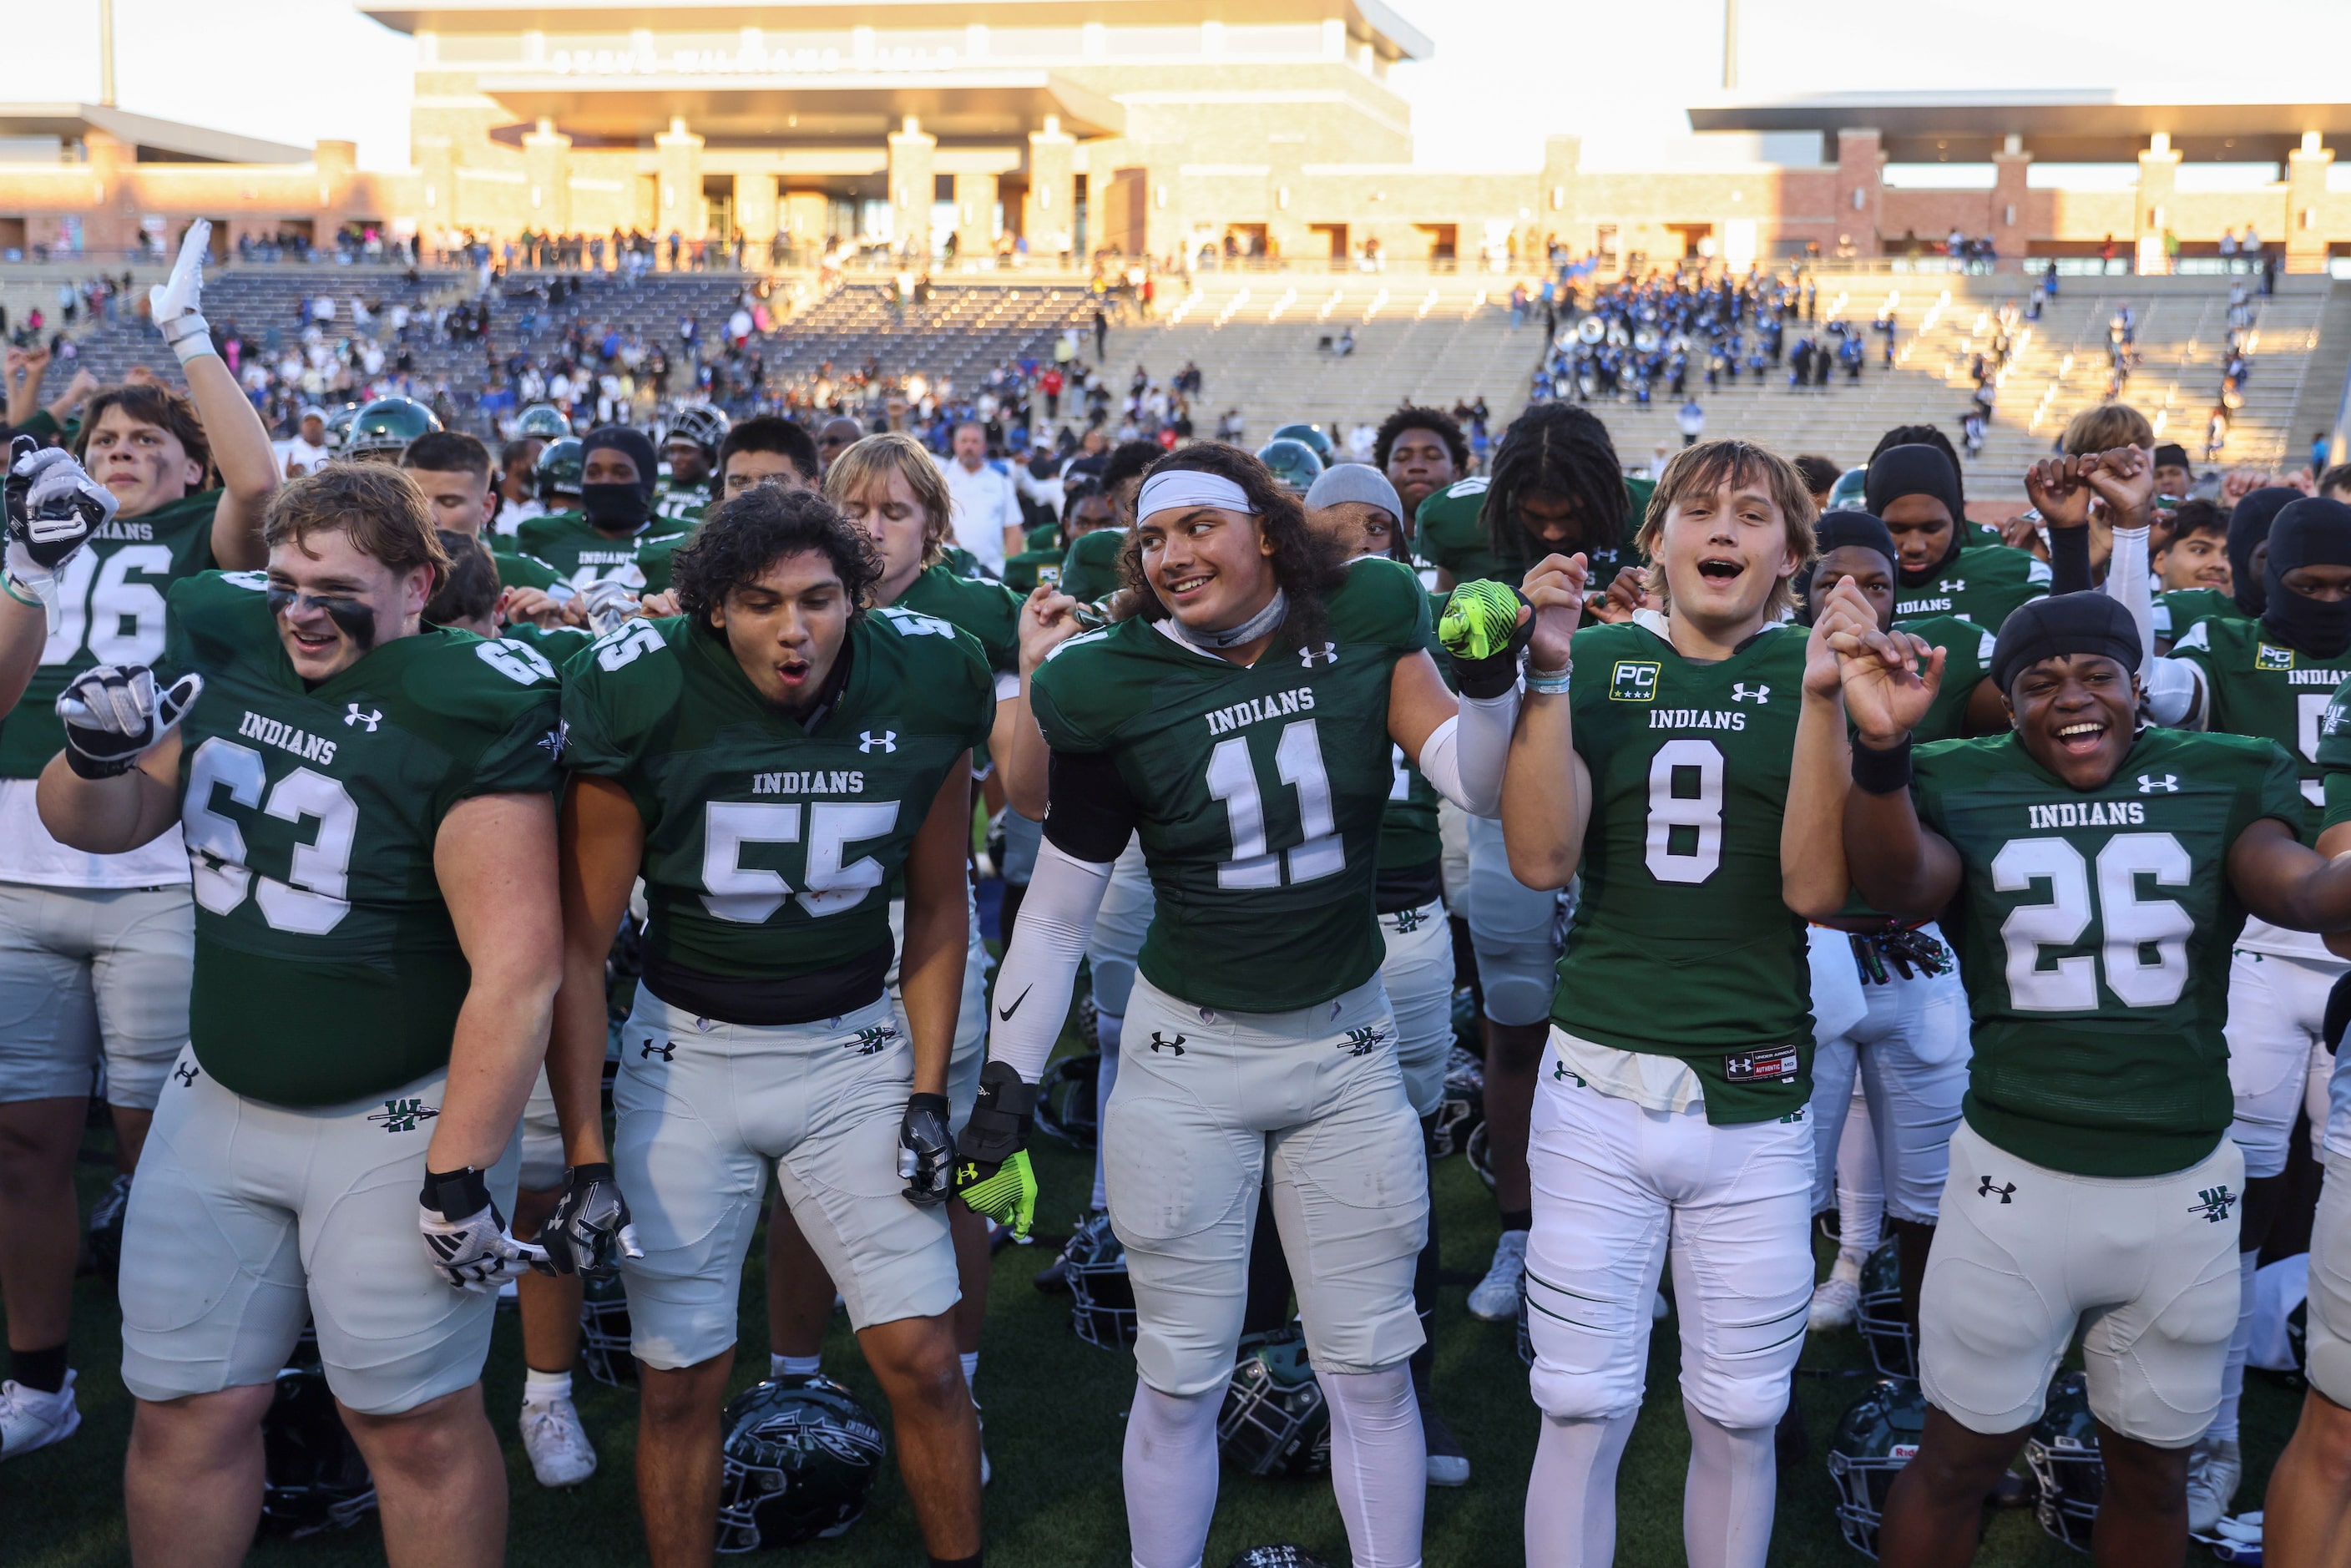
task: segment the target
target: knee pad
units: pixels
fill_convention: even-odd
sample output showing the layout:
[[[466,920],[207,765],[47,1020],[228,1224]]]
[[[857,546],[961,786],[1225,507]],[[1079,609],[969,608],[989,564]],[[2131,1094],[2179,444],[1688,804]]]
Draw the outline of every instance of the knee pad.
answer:
[[[1739,1375],[1726,1374],[1722,1369],[1710,1367],[1682,1379],[1682,1392],[1689,1406],[1708,1420],[1729,1429],[1748,1430],[1774,1427],[1785,1413],[1792,1395],[1792,1367],[1767,1375]]]

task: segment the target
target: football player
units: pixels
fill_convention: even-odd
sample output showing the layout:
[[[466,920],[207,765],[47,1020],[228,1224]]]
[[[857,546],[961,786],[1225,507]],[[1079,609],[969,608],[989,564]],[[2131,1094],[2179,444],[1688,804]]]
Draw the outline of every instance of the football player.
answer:
[[[1458,423],[1450,415],[1436,409],[1405,405],[1395,410],[1379,425],[1372,459],[1395,487],[1402,506],[1405,530],[1408,536],[1418,507],[1428,496],[1447,489],[1466,473],[1469,465],[1469,448]],[[1407,537],[1405,541],[1408,552],[1415,542]]]
[[[722,444],[732,429],[727,415],[706,403],[683,407],[673,416],[660,454],[668,469],[654,507],[658,516],[668,523],[691,525],[699,521],[712,500],[713,483],[723,465]]]
[[[261,1422],[306,1321],[315,1325],[323,1369],[377,1488],[389,1559],[400,1564],[495,1563],[503,1553],[506,1473],[479,1393],[498,1283],[543,1254],[513,1241],[500,1216],[514,1196],[513,1134],[545,1043],[560,959],[556,877],[557,687],[545,663],[513,646],[420,623],[446,564],[421,491],[396,466],[337,463],[285,486],[266,514],[267,573],[199,573],[173,586],[162,679],[144,664],[98,665],[78,675],[57,701],[67,742],[39,782],[41,819],[58,841],[92,854],[120,854],[184,827],[198,908],[190,1042],[169,1074],[129,1204],[120,1270],[125,1384],[138,1401],[125,1479],[131,1559],[139,1563],[229,1564],[243,1561],[258,1518],[265,1473]]]
[[[762,485],[718,507],[675,563],[680,617],[629,621],[568,667],[564,702],[570,779],[564,808],[566,971],[549,1073],[569,1138],[590,1136],[607,1040],[604,958],[639,875],[652,912],[635,1011],[622,1033],[611,1166],[635,1207],[642,1257],[622,1260],[642,1393],[637,1477],[650,1559],[662,1566],[710,1560],[722,1472],[718,1412],[733,1364],[741,1271],[771,1165],[802,1233],[845,1298],[852,1327],[894,1411],[901,1469],[934,1563],[977,1563],[980,1548],[978,1432],[949,1316],[959,1293],[946,1204],[951,1189],[947,1063],[965,979],[971,750],[985,741],[996,706],[987,664],[970,638],[932,616],[870,606],[881,566],[868,536],[814,494]],[[888,888],[904,876],[904,954],[891,939]],[[907,1025],[895,1021],[884,981],[895,955]]]
[[[2292,758],[2272,740],[2139,727],[2143,626],[2111,598],[2073,591],[2019,608],[2001,629],[1992,667],[2014,718],[2010,735],[1911,749],[1910,734],[1934,699],[1941,659],[1852,613],[1823,620],[1838,656],[1843,699],[1856,731],[1844,809],[1845,856],[1857,891],[1875,906],[1914,920],[1949,910],[1974,1016],[1971,1080],[1924,1287],[1921,1375],[1930,1406],[1921,1450],[1893,1486],[1880,1543],[1888,1561],[1959,1564],[1974,1555],[1976,1511],[2041,1414],[2049,1381],[2085,1317],[2085,1357],[2106,1479],[2095,1549],[2104,1563],[2180,1563],[2186,1549],[2189,1450],[2217,1413],[2237,1301],[2237,1227],[2247,1161],[2230,1132],[2228,951],[2248,915],[2300,930],[2351,924],[2351,864],[2332,866],[2297,839],[2304,813]],[[1800,798],[1834,798],[1845,785],[1832,755],[1807,758],[1793,786]],[[2145,572],[2118,550],[2116,573]]]
[[[1682,1523],[1689,1562],[1705,1568],[1762,1564],[1773,1521],[1774,1429],[1787,1405],[1812,1292],[1809,983],[1802,922],[1834,914],[1847,893],[1833,811],[1791,810],[1790,770],[1798,752],[1843,747],[1834,702],[1808,687],[1806,633],[1782,624],[1792,578],[1813,554],[1812,500],[1801,475],[1776,455],[1733,440],[1683,447],[1664,470],[1637,541],[1665,612],[1577,632],[1588,576],[1582,558],[1546,557],[1529,576],[1526,593],[1538,608],[1526,678],[1530,697],[1512,743],[1500,813],[1510,873],[1530,888],[1562,888],[1580,873],[1583,887],[1558,975],[1530,1136],[1534,1224],[1524,1263],[1536,1401],[1544,1416],[1525,1513],[1528,1561],[1541,1565],[1608,1562],[1614,1537],[1614,1473],[1643,1398],[1653,1295],[1670,1249],[1681,1331],[1683,1408],[1692,1444]],[[1571,659],[1585,682],[1569,697]]]
[[[1895,615],[1903,621],[1938,615],[1956,616],[1995,632],[2016,607],[2050,591],[2051,566],[2029,552],[1983,538],[1967,524],[1956,465],[1939,446],[1917,443],[1883,449],[1871,458],[1866,476],[1865,507],[1886,524],[1898,548],[1900,573]]]
[[[108,389],[89,399],[73,452],[105,500],[49,455],[12,501],[7,660],[0,692],[15,700],[0,724],[0,1014],[11,1020],[0,1042],[0,1285],[5,1288],[11,1365],[0,1389],[0,1455],[13,1460],[72,1434],[79,1420],[66,1350],[78,1244],[73,1175],[95,1066],[101,1059],[116,1140],[118,1176],[92,1216],[97,1226],[117,1224],[157,1099],[188,1036],[188,985],[193,937],[188,862],[175,831],[118,855],[94,857],[59,843],[42,827],[35,804],[37,777],[64,742],[54,706],[69,683],[95,664],[153,664],[164,652],[166,593],[178,580],[211,569],[262,566],[261,514],[284,480],[266,430],[218,354],[199,306],[209,223],[192,225],[167,282],[151,291],[151,316],[183,368],[185,396],[151,381]],[[33,486],[54,486],[73,517],[44,541],[28,504]]]
[[[410,441],[399,455],[400,465],[410,472],[428,497],[436,529],[478,538],[486,533],[497,507],[488,450],[476,437],[460,432],[431,431]],[[494,551],[500,583],[513,591],[505,607],[506,616],[517,622],[584,623],[585,606],[566,612],[577,594],[550,565],[530,557],[508,551]]]
[[[1037,1191],[1020,1140],[1113,863],[1138,835],[1159,896],[1124,1017],[1122,1071],[1102,1126],[1111,1221],[1124,1249],[1136,1301],[1138,1384],[1125,1434],[1125,1493],[1134,1561],[1144,1568],[1186,1568],[1200,1562],[1217,1492],[1217,1421],[1244,1312],[1244,1280],[1260,1186],[1270,1188],[1317,1377],[1332,1411],[1334,1490],[1356,1562],[1418,1562],[1426,1461],[1406,1361],[1423,1340],[1411,1293],[1428,1201],[1419,1131],[1403,1084],[1371,893],[1395,746],[1446,795],[1490,810],[1514,700],[1516,604],[1505,589],[1476,596],[1506,645],[1475,627],[1468,643],[1500,675],[1493,695],[1458,707],[1425,650],[1427,601],[1408,568],[1376,560],[1344,568],[1258,459],[1212,442],[1165,456],[1144,479],[1126,559],[1129,613],[1107,629],[1063,643],[1027,683],[1051,761],[1045,844],[997,988],[990,1061],[958,1153],[957,1186],[970,1203],[1024,1233]]]
[[[813,488],[819,480],[819,462],[814,441],[801,426],[776,415],[757,415],[730,426],[719,446],[717,486],[721,499],[730,499],[757,484],[776,484],[789,488]],[[690,539],[702,514],[698,507],[684,528],[651,535],[639,546],[635,559],[648,596],[669,589],[673,557]],[[647,612],[674,613],[665,600],[663,605]]]
[[[629,426],[608,425],[590,431],[580,444],[580,503],[579,511],[554,512],[522,523],[515,537],[514,550],[549,565],[575,593],[600,580],[612,580],[633,591],[644,588],[644,573],[637,562],[637,549],[653,538],[675,531],[657,525],[653,507],[656,491],[653,444],[643,433]]]

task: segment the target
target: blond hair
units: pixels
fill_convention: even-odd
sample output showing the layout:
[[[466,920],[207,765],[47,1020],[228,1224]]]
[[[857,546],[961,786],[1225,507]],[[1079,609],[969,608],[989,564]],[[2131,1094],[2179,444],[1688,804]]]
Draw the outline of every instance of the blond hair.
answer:
[[[1817,554],[1813,526],[1818,511],[1804,476],[1791,463],[1762,447],[1734,439],[1716,439],[1684,447],[1671,458],[1653,491],[1635,543],[1644,558],[1655,562],[1667,518],[1676,506],[1692,496],[1710,496],[1725,486],[1749,485],[1760,477],[1783,519],[1787,547],[1800,572]],[[1794,604],[1792,575],[1776,579],[1769,607],[1774,617],[1784,615]],[[1651,593],[1670,609],[1669,591],[1662,567],[1651,573]]]
[[[2067,455],[2089,455],[2126,445],[2151,449],[2157,441],[2153,426],[2146,416],[2125,403],[2108,402],[2080,412],[2068,422],[2061,445]]]
[[[897,432],[867,435],[846,449],[834,461],[824,477],[823,496],[838,507],[876,486],[885,489],[892,472],[903,475],[914,497],[925,513],[925,542],[921,565],[926,569],[942,561],[952,520],[953,501],[944,476],[925,447],[910,436]]]
[[[287,483],[271,497],[263,518],[263,541],[269,548],[289,541],[308,553],[307,539],[311,533],[343,531],[357,549],[400,575],[421,565],[432,570],[432,593],[437,594],[446,580],[452,563],[437,535],[428,500],[408,471],[387,464],[339,460]]]

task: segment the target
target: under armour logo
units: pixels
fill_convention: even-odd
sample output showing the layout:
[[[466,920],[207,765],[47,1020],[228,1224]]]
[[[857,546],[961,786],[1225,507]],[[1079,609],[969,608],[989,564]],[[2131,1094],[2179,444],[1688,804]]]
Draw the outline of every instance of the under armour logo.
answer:
[[[1408,935],[1417,930],[1426,922],[1419,909],[1408,908],[1395,913],[1395,929],[1398,935]]]
[[[1751,690],[1743,683],[1736,683],[1731,693],[1733,703],[1744,703],[1750,694],[1760,706],[1768,705],[1771,689],[1768,685],[1760,685]]]
[[[641,1060],[648,1060],[657,1053],[664,1062],[673,1061],[676,1042],[670,1040],[656,1042],[649,1040],[641,1044]]]
[[[2159,779],[2143,774],[2137,778],[2138,793],[2146,795],[2159,791],[2166,792],[2177,792],[2179,787],[2176,775],[2168,774]]]
[[[1155,1053],[1165,1048],[1179,1057],[1186,1053],[1184,1049],[1186,1037],[1178,1034],[1173,1040],[1166,1040],[1159,1031],[1155,1030],[1152,1035],[1150,1049]]]
[[[1319,651],[1311,647],[1301,648],[1300,652],[1302,666],[1311,670],[1318,661],[1326,664],[1335,664],[1337,656],[1334,643],[1324,642]]]
[[[386,1132],[395,1134],[415,1132],[422,1122],[437,1117],[440,1111],[424,1105],[419,1097],[386,1099],[384,1112],[369,1115],[368,1120],[381,1124]]]
[[[1375,1026],[1350,1028],[1338,1048],[1353,1057],[1363,1057],[1386,1039],[1386,1031]]]
[[[1580,1088],[1588,1086],[1586,1081],[1580,1075],[1568,1069],[1562,1061],[1554,1060],[1552,1076],[1554,1082],[1571,1082]]]
[[[200,1075],[200,1070],[191,1063],[183,1063],[174,1069],[174,1075],[184,1087],[191,1087]]]
[[[383,716],[381,710],[362,712],[358,703],[354,702],[347,705],[347,715],[344,721],[347,727],[364,724],[369,733],[375,733]]]
[[[878,748],[886,753],[895,753],[895,731],[885,731],[878,736],[870,731],[861,732],[860,752],[870,753]]]
[[[2237,1199],[2225,1184],[2213,1187],[2199,1190],[2199,1203],[2190,1207],[2189,1212],[2202,1214],[2211,1224],[2224,1223]]]
[[[2012,1183],[1996,1186],[1988,1175],[1980,1178],[1979,1196],[1987,1197],[1997,1195],[2002,1205],[2011,1204],[2016,1186]]]
[[[884,1024],[859,1030],[847,1046],[858,1054],[869,1056],[879,1052],[899,1037],[895,1024]]]

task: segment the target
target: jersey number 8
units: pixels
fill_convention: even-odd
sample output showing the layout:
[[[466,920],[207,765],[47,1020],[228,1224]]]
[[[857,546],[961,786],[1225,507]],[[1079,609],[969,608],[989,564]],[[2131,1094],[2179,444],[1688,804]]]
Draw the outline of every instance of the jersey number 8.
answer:
[[[1649,806],[1646,825],[1645,864],[1657,882],[1682,884],[1704,883],[1719,868],[1722,859],[1724,757],[1714,742],[1697,738],[1679,738],[1664,743],[1653,757],[1648,774]]]

